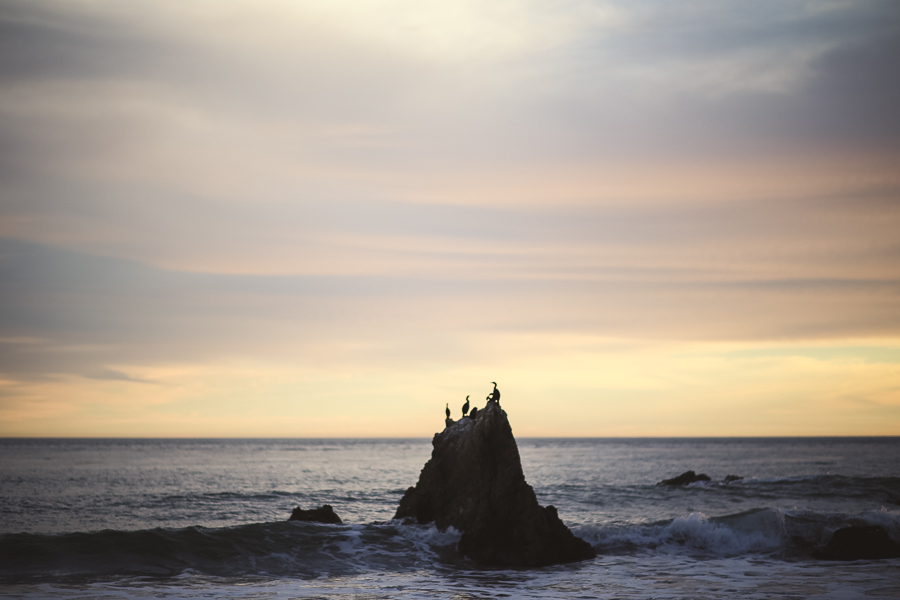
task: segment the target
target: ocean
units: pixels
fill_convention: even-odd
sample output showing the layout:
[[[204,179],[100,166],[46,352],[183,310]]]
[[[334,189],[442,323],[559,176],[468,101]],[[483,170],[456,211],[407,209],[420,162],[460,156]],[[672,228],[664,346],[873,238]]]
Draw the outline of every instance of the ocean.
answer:
[[[428,439],[0,439],[0,595],[4,598],[194,598],[276,599],[477,598],[744,598],[900,598],[900,559],[835,562],[812,559],[809,552],[827,541],[834,530],[849,524],[879,524],[900,542],[900,437],[882,438],[518,439],[523,468],[542,505],[553,504],[568,527],[598,550],[595,560],[537,569],[481,568],[455,554],[458,533],[391,521],[404,490],[415,483],[432,450]],[[286,521],[294,507],[311,508],[330,503],[344,522],[343,526]],[[714,481],[673,488],[655,484],[690,469],[708,474]],[[726,474],[744,478],[724,484]]]

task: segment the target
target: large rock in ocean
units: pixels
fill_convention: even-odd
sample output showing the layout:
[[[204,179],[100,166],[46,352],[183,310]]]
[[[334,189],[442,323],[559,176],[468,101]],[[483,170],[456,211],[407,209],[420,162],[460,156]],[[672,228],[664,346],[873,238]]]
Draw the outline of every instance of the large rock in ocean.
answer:
[[[510,566],[541,566],[583,560],[597,556],[590,544],[572,534],[559,518],[554,506],[540,507],[532,488],[525,480],[516,443],[505,412],[495,402],[489,402],[476,419],[466,418],[451,423],[434,437],[432,457],[423,468],[417,485],[406,490],[395,515],[396,519],[413,518],[419,523],[434,523],[441,531],[451,526],[462,532],[458,547],[460,553],[483,565]]]

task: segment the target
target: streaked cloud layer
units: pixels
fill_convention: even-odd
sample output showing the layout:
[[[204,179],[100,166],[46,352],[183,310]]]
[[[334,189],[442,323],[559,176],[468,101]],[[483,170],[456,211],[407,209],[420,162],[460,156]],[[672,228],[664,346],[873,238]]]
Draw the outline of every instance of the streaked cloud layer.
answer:
[[[733,435],[900,434],[900,87],[893,56],[900,55],[900,7],[893,2],[454,2],[55,2],[6,0],[0,11],[0,435],[211,435],[236,436],[427,435],[441,426],[442,408],[500,383],[517,432],[528,435]]]

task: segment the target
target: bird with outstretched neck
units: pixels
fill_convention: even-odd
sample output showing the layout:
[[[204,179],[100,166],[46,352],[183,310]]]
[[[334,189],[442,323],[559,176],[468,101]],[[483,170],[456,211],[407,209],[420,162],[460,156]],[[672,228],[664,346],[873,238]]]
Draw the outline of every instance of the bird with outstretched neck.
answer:
[[[466,400],[462,408],[462,416],[466,418],[470,406],[469,397],[467,394],[466,399]]]
[[[488,395],[487,400],[490,402],[495,402],[499,406],[500,393],[497,387],[496,382],[491,382],[494,387],[493,391]]]

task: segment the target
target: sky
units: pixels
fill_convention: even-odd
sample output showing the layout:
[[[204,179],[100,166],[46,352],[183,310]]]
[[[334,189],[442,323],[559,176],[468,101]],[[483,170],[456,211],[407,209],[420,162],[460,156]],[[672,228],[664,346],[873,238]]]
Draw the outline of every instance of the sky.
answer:
[[[446,403],[457,419],[467,394],[478,407],[497,381],[515,434],[522,436],[733,436],[900,435],[900,77],[900,3],[885,1],[659,1],[197,0],[0,0],[0,436],[187,437],[428,437],[442,428]]]

